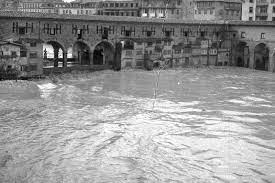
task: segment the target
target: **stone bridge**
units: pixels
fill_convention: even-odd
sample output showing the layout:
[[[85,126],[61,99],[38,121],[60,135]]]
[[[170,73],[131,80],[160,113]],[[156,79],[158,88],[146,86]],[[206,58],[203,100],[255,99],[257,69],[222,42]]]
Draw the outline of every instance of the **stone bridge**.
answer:
[[[209,21],[180,20],[168,19],[152,19],[132,17],[85,16],[66,15],[44,14],[39,13],[7,12],[0,12],[0,39],[17,41],[23,43],[30,64],[38,64],[38,68],[48,56],[42,45],[51,45],[53,49],[54,67],[69,67],[69,63],[75,63],[92,67],[96,65],[109,65],[116,68],[131,66],[143,66],[144,61],[148,56],[152,59],[172,59],[180,60],[184,63],[194,63],[197,58],[199,64],[212,65],[217,65],[219,61],[219,51],[224,50],[228,50],[228,64],[233,66],[248,67],[254,69],[274,71],[275,53],[275,23],[271,22]],[[202,54],[195,54],[194,50],[201,50]],[[209,54],[211,50],[216,50],[213,54]],[[202,51],[206,49],[206,53]]]

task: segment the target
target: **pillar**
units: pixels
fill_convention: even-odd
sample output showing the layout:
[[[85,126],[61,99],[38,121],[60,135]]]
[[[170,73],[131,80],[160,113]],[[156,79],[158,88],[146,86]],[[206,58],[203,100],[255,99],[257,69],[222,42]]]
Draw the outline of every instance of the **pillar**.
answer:
[[[82,65],[82,51],[78,50],[78,61],[79,65]]]
[[[67,52],[64,51],[63,54],[63,67],[65,67],[66,69],[67,65]]]
[[[59,51],[59,47],[54,47],[54,67],[58,67],[58,57]]]
[[[103,65],[107,64],[106,63],[105,53],[105,49],[104,46],[102,50],[104,51],[102,51]]]
[[[275,53],[272,48],[271,50],[270,48],[269,57],[268,71],[273,72],[275,71],[275,64],[274,62],[275,60],[274,61],[275,57],[274,59],[275,54],[274,56]]]
[[[249,47],[249,60],[250,58],[249,65],[250,70],[251,69],[255,69],[255,62],[254,58],[255,54],[254,52],[255,50],[255,46],[253,45],[248,45]]]
[[[89,53],[90,58],[89,56],[90,59],[89,64],[89,65],[93,65],[93,51],[92,51],[90,52]]]

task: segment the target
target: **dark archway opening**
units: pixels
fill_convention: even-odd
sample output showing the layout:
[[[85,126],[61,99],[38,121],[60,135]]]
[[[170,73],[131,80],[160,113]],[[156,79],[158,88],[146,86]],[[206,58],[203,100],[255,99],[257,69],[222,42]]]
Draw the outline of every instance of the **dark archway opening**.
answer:
[[[85,43],[80,41],[77,41],[73,46],[73,57],[76,63],[80,64],[81,65],[90,65],[90,52],[91,54],[89,46]]]
[[[240,67],[244,67],[244,62],[243,58],[239,57],[237,59],[237,65],[236,66]]]
[[[235,65],[238,67],[249,67],[249,47],[248,47],[246,42],[239,42],[236,47],[235,50],[236,60]]]
[[[269,48],[263,43],[258,44],[255,48],[254,55],[255,65],[255,69],[258,70],[263,70],[267,71],[268,70],[269,56]]]
[[[105,41],[96,45],[95,50],[94,48],[93,59],[93,64],[96,65],[113,65],[114,63],[114,59],[115,53],[114,55],[115,50],[111,43]]]
[[[64,47],[59,43],[55,41],[49,41],[43,44],[43,66],[46,67],[63,67],[64,65]]]

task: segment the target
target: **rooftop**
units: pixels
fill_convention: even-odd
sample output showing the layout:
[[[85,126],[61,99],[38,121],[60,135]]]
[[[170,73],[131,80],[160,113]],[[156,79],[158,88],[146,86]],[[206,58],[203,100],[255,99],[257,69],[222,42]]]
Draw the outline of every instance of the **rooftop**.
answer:
[[[269,21],[237,21],[233,20],[227,21],[219,20],[215,21],[197,20],[185,20],[175,19],[153,18],[132,17],[120,16],[106,16],[96,15],[92,16],[78,15],[67,15],[63,14],[63,15],[44,13],[25,12],[15,11],[0,11],[0,18],[20,18],[33,19],[64,20],[84,21],[87,22],[91,21],[110,22],[125,22],[150,23],[156,23],[163,24],[161,23],[172,24],[199,24],[218,25],[229,24],[227,25],[249,26],[275,26],[275,22]]]
[[[170,24],[205,24],[224,24],[224,21],[215,21],[195,20],[186,20],[172,19],[166,18],[168,19],[160,18],[146,18],[138,17],[116,16],[109,16],[95,15],[91,16],[81,15],[73,15],[61,14],[63,15],[44,13],[27,12],[15,11],[0,11],[0,18],[11,18],[42,19],[46,19],[63,20],[67,20],[88,21],[92,21],[113,22],[127,22],[148,23],[165,23],[163,22]]]
[[[224,2],[237,3],[242,3],[242,0],[193,0],[196,2]]]

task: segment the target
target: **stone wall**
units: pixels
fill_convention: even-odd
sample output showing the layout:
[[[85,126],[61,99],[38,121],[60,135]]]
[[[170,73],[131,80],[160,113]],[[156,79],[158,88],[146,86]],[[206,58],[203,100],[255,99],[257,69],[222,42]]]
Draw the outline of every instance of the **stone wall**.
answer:
[[[92,17],[80,16],[68,16],[46,15],[51,17],[43,17],[40,13],[23,14],[17,15],[0,13],[0,28],[2,37],[6,38],[10,38],[15,41],[25,39],[41,41],[45,43],[49,42],[62,49],[64,53],[63,63],[65,68],[67,61],[67,53],[68,49],[74,47],[76,43],[81,42],[85,47],[85,52],[89,54],[90,61],[89,65],[93,65],[94,52],[95,48],[103,42],[108,43],[109,50],[115,51],[117,43],[121,43],[127,41],[131,41],[135,43],[132,53],[129,56],[126,47],[122,52],[122,66],[140,67],[144,54],[148,54],[152,60],[163,59],[169,60],[178,59],[174,62],[184,62],[179,65],[188,65],[187,63],[199,64],[207,62],[209,64],[217,64],[216,60],[218,55],[208,55],[204,53],[203,42],[208,41],[210,42],[208,50],[217,50],[217,54],[219,53],[218,49],[225,49],[229,50],[229,65],[236,65],[236,59],[234,55],[237,51],[235,48],[241,41],[246,42],[249,48],[249,56],[250,58],[249,67],[255,69],[254,54],[255,46],[261,43],[265,44],[269,50],[269,54],[268,71],[274,71],[275,26],[271,23],[264,24],[252,22],[243,23],[239,22],[192,21],[188,21],[167,19],[157,19],[153,20],[140,18],[112,17],[96,16]],[[37,46],[38,58],[42,59],[44,50]],[[175,51],[174,46],[180,47],[181,53]],[[106,53],[107,57],[115,53]],[[191,54],[197,50],[197,54]],[[158,44],[161,50],[157,49]],[[28,50],[32,48],[27,46]],[[131,60],[131,64],[127,63]]]

